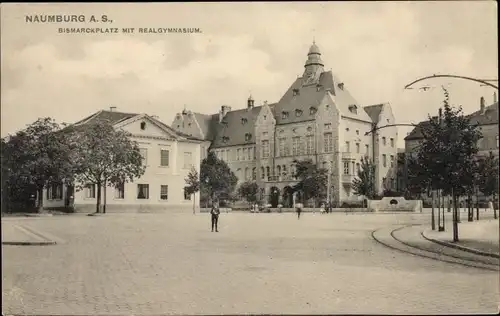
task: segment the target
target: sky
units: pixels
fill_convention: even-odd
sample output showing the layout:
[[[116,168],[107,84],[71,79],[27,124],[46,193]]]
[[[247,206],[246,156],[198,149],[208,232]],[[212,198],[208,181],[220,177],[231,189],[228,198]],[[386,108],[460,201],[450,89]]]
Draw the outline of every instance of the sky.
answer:
[[[258,104],[277,102],[302,71],[313,38],[321,51],[325,69],[334,71],[361,106],[390,102],[398,123],[416,123],[437,112],[443,101],[442,85],[448,89],[452,104],[463,107],[465,113],[479,110],[479,97],[484,96],[487,104],[492,104],[495,90],[474,82],[449,79],[432,79],[416,84],[414,90],[405,90],[404,86],[419,78],[434,74],[454,74],[483,79],[498,79],[497,1],[428,2],[363,2],[179,3],[23,4],[1,3],[1,137],[11,134],[42,117],[52,117],[58,122],[72,123],[100,110],[106,110],[113,106],[119,111],[155,115],[170,125],[175,115],[184,109],[205,113],[216,113],[222,105],[230,105],[233,109],[244,108],[250,92]],[[26,22],[26,15],[85,15],[86,22],[39,23]],[[57,29],[70,27],[119,28],[119,34],[60,34]],[[201,33],[139,34],[137,28],[183,28],[200,28]],[[400,127],[398,146],[404,147],[404,138],[411,128]],[[106,15],[112,22],[89,22],[91,15]],[[123,34],[121,28],[135,28],[135,34]],[[417,88],[423,86],[431,86],[426,92]]]

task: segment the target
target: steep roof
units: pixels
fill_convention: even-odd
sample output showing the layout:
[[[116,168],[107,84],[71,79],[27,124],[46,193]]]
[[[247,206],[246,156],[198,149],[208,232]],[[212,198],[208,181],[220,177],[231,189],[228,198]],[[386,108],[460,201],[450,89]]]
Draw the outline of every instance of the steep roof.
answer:
[[[491,124],[498,124],[499,121],[498,116],[499,112],[498,111],[498,102],[485,108],[484,114],[481,110],[472,113],[466,116],[470,118],[470,122],[474,124],[484,125]],[[411,131],[409,135],[405,137],[405,140],[415,140],[423,138],[422,129],[426,128],[430,125],[428,119],[427,121],[423,121],[417,124],[417,126]]]
[[[214,136],[212,144],[212,148],[250,144],[255,144],[255,123],[262,107],[263,106],[257,106],[249,109],[241,109],[228,112],[224,117],[220,124],[218,120],[218,115],[212,120],[214,123]],[[249,134],[250,138],[246,141],[246,135]]]
[[[210,140],[211,142],[214,138],[215,134],[215,125],[217,118],[218,120],[218,116],[217,114],[209,115],[193,112],[193,114],[200,127],[201,130],[205,138],[205,140]]]
[[[372,121],[368,115],[362,111],[358,111],[354,113],[349,110],[350,105],[355,105],[360,108],[357,102],[337,77],[333,75],[331,71],[322,72],[317,83],[307,85],[303,85],[303,78],[297,78],[274,107],[273,114],[274,112],[277,125],[283,124],[296,123],[315,119],[315,112],[310,111],[311,106],[317,108],[328,90],[334,95],[334,101],[340,111],[341,115],[346,117],[360,120],[370,122]],[[284,117],[282,112],[288,112],[288,116]],[[301,115],[296,115],[296,111],[301,111]]]

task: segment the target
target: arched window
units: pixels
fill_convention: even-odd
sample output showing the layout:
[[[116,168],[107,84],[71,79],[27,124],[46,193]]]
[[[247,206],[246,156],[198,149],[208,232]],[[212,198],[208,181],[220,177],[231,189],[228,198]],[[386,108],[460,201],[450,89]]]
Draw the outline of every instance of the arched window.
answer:
[[[261,179],[265,179],[265,171],[264,167],[261,167]]]
[[[281,171],[281,166],[278,165],[277,168],[277,174],[280,178],[282,176]]]
[[[252,170],[252,180],[255,181],[257,176],[256,175],[256,168],[255,166]]]
[[[266,168],[266,178],[269,178],[270,176],[270,168],[268,165]]]

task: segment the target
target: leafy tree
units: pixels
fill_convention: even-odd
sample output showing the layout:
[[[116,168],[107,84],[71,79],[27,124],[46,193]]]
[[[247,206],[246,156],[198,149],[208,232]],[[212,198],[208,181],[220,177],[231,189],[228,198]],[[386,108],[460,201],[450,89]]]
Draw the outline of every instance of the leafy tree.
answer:
[[[199,174],[195,167],[193,166],[188,174],[186,180],[185,178],[186,185],[185,189],[187,194],[193,195],[193,215],[195,212],[195,196],[196,192],[200,191],[200,179]]]
[[[353,190],[356,195],[364,196],[369,199],[373,199],[376,195],[375,188],[375,165],[373,161],[369,157],[365,156],[361,160],[360,168],[357,174],[357,176],[353,181]]]
[[[430,117],[428,123],[422,130],[424,138],[420,146],[417,151],[417,159],[421,173],[425,176],[431,190],[440,189],[447,193],[452,192],[454,204],[456,205],[457,198],[461,195],[466,194],[474,184],[474,175],[476,168],[475,157],[478,151],[477,142],[482,136],[477,124],[472,124],[469,117],[463,115],[461,108],[456,108],[450,105],[448,91],[443,88],[445,95],[444,104],[443,108],[438,117]],[[458,241],[458,213],[454,210],[454,216],[453,233],[454,241]]]
[[[200,187],[202,194],[205,194],[212,201],[216,198],[230,198],[235,189],[238,179],[228,166],[223,160],[217,158],[214,152],[209,152],[206,158],[202,161],[200,175]]]
[[[327,190],[328,172],[326,169],[320,168],[310,159],[306,159],[301,161],[297,160],[294,160],[295,168],[295,172],[294,176],[299,180],[299,183],[294,187],[294,191],[299,191],[304,195],[304,200],[308,200],[310,198],[314,198],[314,203],[315,205],[318,198],[325,198]]]
[[[73,158],[76,166],[75,171],[75,179],[79,189],[87,185],[97,185],[96,213],[100,213],[101,197],[101,188],[108,186],[118,186],[126,182],[130,182],[144,174],[145,170],[138,144],[130,139],[130,134],[122,130],[115,130],[114,127],[104,120],[94,123],[81,126],[71,129],[73,142],[78,143],[78,146],[74,153]]]
[[[2,150],[3,159],[2,164],[3,172],[7,177],[8,185],[19,188],[33,186],[37,193],[37,205],[40,213],[43,209],[43,190],[50,182],[65,182],[70,183],[72,179],[72,174],[73,162],[70,156],[73,151],[75,144],[71,144],[66,137],[61,131],[61,126],[50,118],[41,118],[29,125],[25,130],[17,132],[17,133],[4,142]]]
[[[406,186],[406,196],[412,198],[416,198],[420,199],[422,194],[426,192],[429,186],[427,175],[423,166],[419,164],[418,159],[415,155],[409,154],[406,158],[406,177],[407,181]]]
[[[486,196],[492,196],[495,201],[494,195],[499,191],[499,160],[491,153],[485,157],[481,157],[478,162],[478,166],[477,183],[481,192]],[[494,206],[494,215],[495,219],[497,218],[496,209]]]
[[[250,181],[246,181],[239,186],[238,190],[238,194],[246,200],[250,205],[256,202],[258,198],[258,188],[259,188],[256,182]]]

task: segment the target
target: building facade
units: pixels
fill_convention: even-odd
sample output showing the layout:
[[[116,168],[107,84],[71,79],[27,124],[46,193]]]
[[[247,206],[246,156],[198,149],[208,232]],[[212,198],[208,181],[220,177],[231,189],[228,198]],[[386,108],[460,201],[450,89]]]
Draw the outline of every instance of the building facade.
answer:
[[[364,107],[357,102],[340,79],[330,71],[325,71],[319,48],[314,42],[308,52],[302,76],[295,79],[278,102],[270,104],[264,102],[259,106],[255,106],[255,100],[250,96],[242,109],[234,109],[226,105],[221,106],[219,113],[206,115],[185,110],[175,116],[171,126],[178,131],[196,137],[203,138],[202,151],[214,151],[219,158],[226,161],[241,183],[248,180],[257,182],[260,189],[260,199],[266,201],[279,200],[283,205],[291,204],[290,188],[296,184],[294,160],[310,159],[319,166],[330,170],[332,201],[343,201],[359,199],[352,190],[352,183],[360,167],[361,158],[366,155],[376,162],[376,187],[378,192],[382,192],[385,187],[396,185],[397,131],[396,127],[387,127],[371,133],[373,128],[394,124],[395,120],[390,103],[383,103]],[[278,195],[279,199],[272,199],[272,195]]]
[[[117,210],[121,212],[132,211],[164,210],[185,209],[199,206],[199,194],[191,195],[185,193],[185,179],[193,166],[199,173],[200,163],[200,145],[202,141],[196,138],[176,131],[154,117],[143,114],[123,113],[112,111],[100,111],[73,125],[75,126],[84,126],[100,120],[105,120],[111,123],[115,129],[119,129],[129,132],[132,140],[138,142],[146,169],[144,175],[133,182],[123,184],[117,187],[107,187],[106,192],[102,191],[102,197],[106,196],[107,211]],[[48,187],[44,193],[44,207],[49,209],[69,207],[74,207],[75,211],[90,211],[96,208],[97,188],[95,184],[89,184],[79,191],[73,188],[55,184]]]

